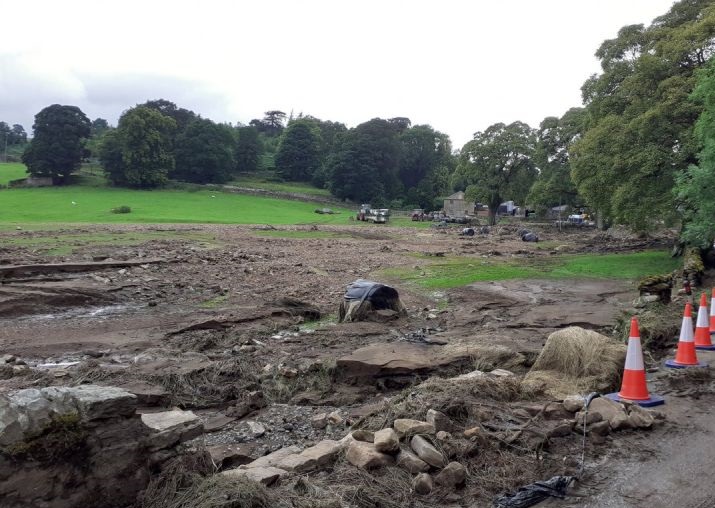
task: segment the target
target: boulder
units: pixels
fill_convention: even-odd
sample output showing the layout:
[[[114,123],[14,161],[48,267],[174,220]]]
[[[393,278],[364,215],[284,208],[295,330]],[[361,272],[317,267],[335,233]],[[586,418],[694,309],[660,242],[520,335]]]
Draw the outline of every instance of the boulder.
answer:
[[[433,467],[442,468],[445,464],[445,460],[443,456],[431,443],[421,436],[415,435],[410,442],[411,447],[418,457]]]
[[[340,414],[339,410],[336,410],[327,415],[327,422],[333,425],[338,425],[342,423],[343,423],[343,419],[341,415]]]
[[[576,421],[576,425],[579,427],[583,427],[585,419],[586,426],[603,420],[603,416],[598,412],[589,410],[590,411],[580,411],[575,415]]]
[[[569,396],[563,400],[562,404],[565,410],[571,413],[575,413],[583,409],[585,401],[584,397],[578,396]]]
[[[448,416],[441,412],[433,409],[428,409],[426,416],[426,422],[432,425],[436,431],[441,431],[452,432],[454,429],[454,424]]]
[[[587,426],[587,434],[596,434],[602,436],[606,436],[611,433],[611,428],[609,422],[604,420],[604,421],[597,422]]]
[[[175,410],[142,414],[141,419],[142,423],[151,429],[152,433],[149,438],[149,448],[153,451],[168,447],[197,437],[203,433],[203,426],[199,418],[193,412],[176,409]]]
[[[430,466],[411,451],[406,449],[401,449],[396,458],[396,464],[409,472],[413,474],[428,471]]]
[[[563,421],[554,425],[547,433],[547,437],[552,438],[562,437],[566,437],[570,435],[573,431],[574,427],[574,420],[563,420]]]
[[[393,427],[396,432],[402,436],[406,436],[408,437],[417,434],[435,434],[435,428],[432,424],[422,421],[410,419],[396,419],[393,423]]]
[[[600,397],[593,399],[589,406],[589,411],[597,412],[601,414],[604,420],[607,420],[613,430],[617,430],[631,427],[627,415],[623,406],[619,403],[604,397]]]
[[[154,407],[156,406],[165,407],[169,405],[170,401],[170,394],[166,389],[161,386],[151,384],[139,381],[136,381],[119,386],[122,389],[137,396],[137,401],[140,406]]]
[[[302,473],[312,471],[326,466],[336,459],[343,447],[338,441],[330,440],[322,440],[317,444],[304,450],[298,454],[289,455],[277,462],[276,466],[281,469]]]
[[[399,438],[396,432],[391,428],[386,428],[374,433],[374,445],[377,451],[384,453],[396,453],[399,449]]]
[[[247,424],[251,433],[255,438],[260,437],[265,434],[266,430],[265,426],[259,422],[249,421],[245,424]]]
[[[394,464],[394,459],[389,455],[380,452],[375,448],[374,444],[357,441],[353,441],[348,446],[346,455],[346,459],[353,465],[363,469],[373,469],[388,466]]]
[[[632,404],[629,409],[628,423],[634,428],[641,429],[648,429],[653,426],[655,419],[652,413],[636,404]]]
[[[303,449],[293,444],[292,446],[284,447],[269,454],[261,457],[245,465],[242,466],[238,469],[247,469],[263,467],[275,466],[287,457],[292,455],[299,454]]]
[[[315,415],[311,419],[311,427],[318,429],[323,429],[327,426],[328,422],[328,413],[320,413]]]
[[[247,464],[258,458],[259,454],[256,445],[252,444],[241,443],[239,444],[223,444],[208,446],[207,449],[214,464],[220,469],[224,469]]]
[[[366,442],[373,443],[375,436],[373,432],[365,430],[360,429],[352,432],[352,436],[355,440],[360,441]]]
[[[433,489],[434,485],[431,476],[427,473],[420,473],[413,479],[412,486],[413,490],[418,494],[422,495],[426,495],[430,493]]]
[[[465,484],[466,478],[466,468],[458,462],[451,462],[441,471],[436,475],[435,480],[437,484],[449,488],[454,488]]]
[[[220,474],[230,478],[231,477],[244,477],[262,484],[269,487],[282,477],[288,475],[287,471],[271,466],[266,466],[247,469],[233,469],[221,472]]]

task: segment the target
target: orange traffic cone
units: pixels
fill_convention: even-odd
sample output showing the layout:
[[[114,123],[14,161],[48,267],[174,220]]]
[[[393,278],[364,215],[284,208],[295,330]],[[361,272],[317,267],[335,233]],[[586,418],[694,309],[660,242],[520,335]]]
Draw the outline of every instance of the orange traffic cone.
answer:
[[[707,301],[706,293],[702,293],[698,312],[694,340],[695,348],[699,350],[715,350],[715,346],[712,344],[708,320]]]
[[[690,303],[686,303],[676,355],[675,360],[667,360],[664,364],[668,367],[675,368],[698,367],[706,367],[707,365],[697,360],[693,335],[692,320],[692,311]]]
[[[641,406],[648,407],[656,406],[664,403],[664,399],[657,395],[651,395],[648,391],[643,358],[640,340],[640,336],[637,317],[632,317],[628,342],[628,346],[621,388],[620,392],[608,394],[605,396],[616,401],[629,401],[634,402]]]
[[[713,287],[712,292],[710,311],[710,333],[711,337],[715,336],[715,287],[714,289]]]

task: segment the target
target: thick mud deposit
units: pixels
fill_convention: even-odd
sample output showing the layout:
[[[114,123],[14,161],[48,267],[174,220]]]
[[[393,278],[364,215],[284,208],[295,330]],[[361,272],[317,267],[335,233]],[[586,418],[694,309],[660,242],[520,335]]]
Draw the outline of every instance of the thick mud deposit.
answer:
[[[548,454],[520,428],[542,420],[545,412],[528,412],[549,401],[510,387],[471,407],[441,388],[423,404],[444,405],[408,409],[424,392],[410,388],[434,375],[446,379],[478,370],[506,369],[518,377],[528,370],[550,333],[572,325],[611,334],[620,315],[629,311],[637,292],[633,283],[619,280],[542,280],[485,282],[437,292],[382,279],[396,287],[409,315],[397,320],[337,324],[335,317],[346,285],[358,278],[379,278],[383,269],[398,267],[418,268],[435,254],[532,260],[569,252],[625,252],[662,245],[666,242],[611,236],[594,231],[561,232],[545,227],[538,235],[548,243],[521,243],[515,226],[499,227],[487,235],[461,239],[457,232],[373,227],[284,227],[279,230],[230,226],[84,226],[80,234],[117,234],[111,246],[79,241],[68,255],[52,256],[40,240],[79,232],[0,232],[0,350],[6,363],[0,367],[0,393],[21,388],[87,384],[117,386],[137,396],[140,414],[176,407],[194,412],[203,422],[204,434],[191,443],[197,449],[208,448],[216,468],[230,469],[294,445],[299,450],[320,442],[337,443],[354,428],[381,431],[404,411],[424,418],[428,408],[446,413],[454,422],[455,441],[432,439],[445,456],[470,464],[466,482],[439,484],[430,498],[415,493],[409,477],[396,479],[398,489],[406,481],[406,492],[383,506],[486,506],[494,494],[565,471],[580,453],[578,435],[567,429],[562,440],[551,443]],[[320,444],[334,463],[326,473],[327,462],[304,470],[323,470],[313,480],[320,489],[350,481],[371,485],[371,476],[354,477],[338,449],[354,455],[363,451],[343,445]],[[512,451],[497,453],[506,463],[480,464],[469,451],[478,441],[488,462],[487,437],[460,437],[477,420],[484,434]],[[627,449],[634,448],[635,430],[605,444],[594,438],[588,444],[594,468],[614,442]],[[120,238],[126,234],[161,234],[163,237],[123,246]],[[550,437],[555,425],[544,423],[536,435]],[[573,414],[548,412],[555,420],[573,418]],[[291,487],[292,477],[279,475],[284,489]],[[653,432],[674,432],[665,422]],[[602,495],[596,487],[587,496]]]

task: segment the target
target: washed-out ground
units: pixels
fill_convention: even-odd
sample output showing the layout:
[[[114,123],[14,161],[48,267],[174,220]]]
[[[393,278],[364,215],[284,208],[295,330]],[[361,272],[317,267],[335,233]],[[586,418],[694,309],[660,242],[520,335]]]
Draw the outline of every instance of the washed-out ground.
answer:
[[[633,280],[551,278],[479,282],[451,289],[429,289],[385,277],[397,268],[418,271],[441,257],[472,256],[477,271],[481,260],[505,259],[528,264],[566,254],[621,252],[668,247],[668,239],[652,240],[610,235],[591,230],[559,231],[547,226],[539,230],[542,243],[521,243],[515,225],[494,228],[489,234],[463,238],[453,230],[344,226],[257,227],[208,225],[72,226],[50,231],[0,231],[0,351],[29,366],[1,376],[0,391],[52,384],[98,383],[116,385],[144,394],[148,412],[169,404],[192,410],[201,416],[208,431],[200,441],[208,447],[244,447],[247,455],[257,456],[294,444],[305,446],[326,438],[339,439],[349,431],[348,426],[370,415],[403,390],[432,375],[447,377],[479,369],[505,368],[519,375],[526,372],[551,332],[572,325],[612,334],[638,294]],[[549,503],[584,506],[706,506],[715,490],[706,480],[714,462],[710,455],[714,425],[709,406],[714,398],[709,379],[683,383],[681,374],[652,369],[653,387],[667,392],[666,421],[648,433],[615,433],[606,445],[588,444],[586,467],[574,492],[582,496]],[[399,291],[409,316],[395,321],[336,324],[336,313],[346,285],[359,277],[391,282]],[[580,441],[575,438],[567,444],[554,446],[547,461],[535,455],[527,472],[557,473],[561,464],[580,458]],[[494,488],[448,500],[455,505],[486,506]],[[310,423],[317,414],[335,412],[340,422],[320,427]],[[653,366],[664,352],[647,357]],[[518,486],[504,478],[505,490]],[[515,410],[504,401],[503,412]]]

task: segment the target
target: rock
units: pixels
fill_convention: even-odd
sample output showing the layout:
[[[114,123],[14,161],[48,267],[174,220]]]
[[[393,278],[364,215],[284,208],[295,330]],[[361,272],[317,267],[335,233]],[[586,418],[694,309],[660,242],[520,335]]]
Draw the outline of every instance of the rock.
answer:
[[[655,419],[652,413],[636,404],[632,404],[629,409],[628,421],[633,428],[644,429],[648,429],[652,427]]]
[[[119,386],[123,389],[133,394],[137,397],[137,401],[140,406],[146,406],[150,407],[159,406],[164,407],[169,405],[170,401],[170,393],[163,387],[139,381],[136,381]]]
[[[402,436],[408,437],[417,434],[435,434],[435,428],[432,424],[422,421],[410,419],[396,419],[393,423],[393,427],[396,432]]]
[[[203,425],[197,416],[193,412],[176,409],[175,410],[152,413],[146,413],[141,415],[141,421],[154,432],[149,438],[149,448],[153,451],[171,446],[197,437],[203,433]]]
[[[411,451],[406,449],[401,449],[397,455],[396,460],[396,464],[409,472],[413,474],[428,471],[430,466]]]
[[[259,409],[263,408],[267,406],[267,402],[265,400],[264,393],[261,391],[250,391],[247,395],[246,401],[250,409]]]
[[[604,420],[607,420],[613,430],[617,430],[631,427],[627,415],[623,406],[619,403],[604,397],[599,397],[592,400],[589,407],[589,411],[597,412],[601,414]]]
[[[399,449],[399,438],[396,432],[391,428],[385,428],[374,433],[374,444],[377,451],[384,453],[396,453]]]
[[[285,367],[280,367],[279,372],[282,376],[290,379],[291,378],[295,378],[298,374],[298,373],[297,369],[293,368]]]
[[[282,477],[288,474],[287,471],[271,466],[259,467],[248,469],[233,469],[221,472],[220,474],[229,477],[245,477],[249,479],[260,483],[266,486],[269,486],[273,484]]]
[[[580,411],[575,415],[576,419],[576,425],[579,427],[583,427],[585,419],[586,426],[603,420],[602,415],[598,412],[589,410],[588,412]]]
[[[234,417],[230,417],[220,413],[208,419],[204,424],[204,431],[208,433],[217,431],[221,429],[230,423],[234,422],[237,419]]]
[[[338,425],[342,423],[343,422],[343,418],[340,414],[339,410],[334,410],[336,411],[331,412],[327,417],[328,422],[333,425]]]
[[[50,401],[60,399],[64,400],[68,397],[74,398],[78,410],[83,420],[89,421],[111,417],[133,415],[137,407],[137,397],[121,388],[92,385],[81,385],[76,387],[49,387],[41,390]]]
[[[259,422],[251,421],[246,422],[248,426],[250,431],[255,438],[260,437],[265,434],[266,430],[265,426]]]
[[[473,437],[477,437],[482,435],[483,433],[481,428],[477,426],[469,429],[466,429],[463,434],[465,438],[469,439]]]
[[[441,412],[433,409],[428,409],[426,416],[426,422],[432,425],[436,431],[440,431],[451,432],[454,430],[454,424],[448,416]]]
[[[410,445],[412,449],[417,455],[421,459],[430,465],[434,467],[440,468],[444,466],[445,460],[441,453],[424,438],[416,434],[410,441]]]
[[[262,468],[274,466],[274,467],[289,456],[298,454],[302,452],[302,448],[295,445],[290,446],[279,449],[267,455],[258,458],[250,463],[240,466],[240,469]]]
[[[453,436],[448,432],[442,431],[438,431],[436,434],[436,439],[439,441],[445,441],[449,440]]]
[[[415,493],[422,495],[426,495],[430,493],[433,489],[433,481],[431,477],[428,473],[420,473],[413,479],[412,483],[412,487]]]
[[[290,471],[294,471],[302,473],[322,468],[335,460],[342,449],[342,444],[337,441],[329,440],[324,440],[313,446],[308,448],[297,454],[288,456],[278,462],[277,467]]]
[[[565,437],[570,436],[572,432],[574,427],[574,420],[565,420],[551,428],[547,433],[547,437],[552,438],[561,437]]]
[[[6,364],[4,363],[10,364],[15,362],[17,358],[13,355],[9,354],[5,354],[0,356],[0,364]]]
[[[597,434],[601,436],[605,436],[611,433],[611,428],[609,422],[604,420],[604,421],[597,422],[587,426],[587,434]]]
[[[374,433],[370,431],[359,429],[361,430],[356,430],[352,432],[352,436],[355,440],[360,441],[372,443],[374,442]]]
[[[513,372],[503,369],[495,369],[487,373],[491,376],[500,377],[511,377],[515,375]]]
[[[311,419],[311,427],[318,429],[323,429],[327,426],[328,422],[328,413],[321,413],[314,415]]]
[[[486,373],[482,371],[478,370],[474,370],[474,371],[451,378],[452,379],[456,381],[467,380],[471,379],[480,378],[486,376]]]
[[[259,455],[255,444],[249,444],[242,443],[238,444],[224,444],[209,446],[207,448],[213,462],[218,469],[225,469],[250,463],[256,459]]]
[[[241,418],[245,416],[251,412],[251,411],[247,403],[241,402],[233,406],[228,407],[224,412],[226,416],[236,418]]]
[[[348,446],[346,455],[346,459],[353,465],[363,469],[373,469],[388,466],[394,464],[394,459],[389,455],[380,452],[375,448],[374,444],[357,441],[353,441]]]
[[[466,480],[466,470],[464,466],[458,462],[450,462],[441,472],[436,475],[435,479],[436,483],[445,487],[452,488],[463,485]]]
[[[584,397],[578,396],[569,396],[563,400],[562,404],[565,410],[571,413],[575,413],[583,409],[585,401]]]

